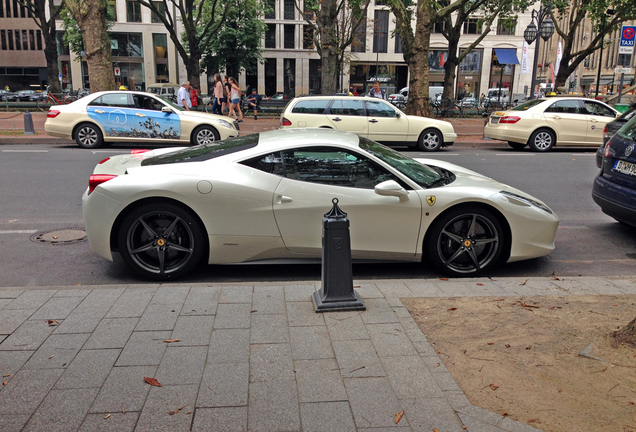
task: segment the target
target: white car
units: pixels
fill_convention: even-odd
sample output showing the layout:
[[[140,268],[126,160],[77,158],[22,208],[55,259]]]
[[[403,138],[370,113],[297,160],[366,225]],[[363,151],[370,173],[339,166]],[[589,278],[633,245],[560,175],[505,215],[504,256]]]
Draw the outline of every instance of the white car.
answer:
[[[375,141],[388,145],[403,145],[416,146],[425,151],[435,151],[442,147],[452,145],[457,137],[452,124],[446,121],[423,117],[407,115],[387,101],[370,97],[338,96],[306,96],[293,99],[285,108],[281,116],[281,128],[317,127],[352,132]]]
[[[154,94],[128,91],[105,91],[91,94],[67,105],[50,107],[45,124],[45,131],[47,135],[76,140],[80,147],[90,149],[99,147],[106,143],[118,142],[202,144],[239,136],[238,122],[229,120],[228,117],[202,112],[186,110]]]
[[[451,163],[425,159],[418,162],[364,137],[332,130],[307,128],[277,130],[190,148],[160,149],[140,154],[114,156],[96,165],[83,198],[83,214],[88,240],[93,252],[112,262],[116,250],[131,269],[147,279],[166,280],[187,274],[202,260],[210,264],[220,264],[307,261],[320,262],[322,250],[322,218],[331,208],[334,197],[350,220],[352,258],[356,260],[425,262],[453,276],[472,276],[487,271],[499,262],[510,262],[547,255],[553,250],[558,217],[541,201],[523,192]]]

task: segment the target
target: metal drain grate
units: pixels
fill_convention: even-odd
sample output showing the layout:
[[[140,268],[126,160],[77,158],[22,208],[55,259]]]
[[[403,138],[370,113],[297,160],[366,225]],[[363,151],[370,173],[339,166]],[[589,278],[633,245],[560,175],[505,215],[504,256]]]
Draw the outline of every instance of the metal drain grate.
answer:
[[[66,245],[81,242],[87,239],[85,230],[76,228],[64,228],[66,229],[61,229],[33,234],[30,238],[33,241],[37,243],[47,243],[57,245]]]

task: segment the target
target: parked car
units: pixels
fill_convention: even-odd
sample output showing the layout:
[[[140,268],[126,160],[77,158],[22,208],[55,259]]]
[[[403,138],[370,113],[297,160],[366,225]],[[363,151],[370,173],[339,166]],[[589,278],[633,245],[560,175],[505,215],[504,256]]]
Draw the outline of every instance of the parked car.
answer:
[[[600,206],[603,212],[620,222],[636,227],[636,116],[632,116],[630,120],[621,127],[607,143],[604,148],[600,172],[594,182],[592,193],[593,200]]]
[[[395,106],[403,110],[406,106],[407,100],[402,94],[398,93],[396,94],[390,94],[387,98],[388,101]]]
[[[33,90],[22,90],[17,93],[17,100],[20,101],[30,101],[32,97],[37,97],[38,93],[37,91]]]
[[[388,102],[380,99],[361,96],[310,96],[295,98],[286,106],[281,116],[281,128],[314,127],[335,129],[357,133],[361,136],[389,145],[405,145],[416,146],[425,151],[435,151],[442,147],[452,145],[457,137],[451,123],[440,120],[416,116],[407,115]]]
[[[636,116],[636,103],[634,103],[626,112],[620,115],[614,120],[607,123],[603,132],[603,144],[598,148],[596,158],[597,167],[601,167],[604,150],[606,144],[616,132],[632,118]]]
[[[287,100],[288,99],[292,99],[292,97],[288,94],[280,93],[276,93],[269,98],[271,99],[283,99]]]
[[[57,105],[50,107],[45,124],[45,130],[48,135],[75,140],[81,148],[98,148],[106,142],[180,143],[203,144],[239,136],[239,124],[223,116],[201,112],[184,110],[179,106],[150,93],[125,91],[105,91],[91,94],[67,105]]]
[[[604,103],[590,99],[579,97],[551,97],[531,100],[504,111],[495,111],[489,118],[484,129],[484,136],[508,142],[513,149],[521,149],[528,145],[533,151],[544,152],[551,150],[555,146],[599,146],[603,140],[603,132],[605,125],[614,119],[618,113],[615,109]]]
[[[15,95],[14,93],[3,89],[0,89],[0,101],[10,101],[14,99]]]
[[[501,262],[510,262],[547,255],[553,250],[558,218],[543,202],[521,191],[451,163],[430,159],[414,160],[394,150],[354,134],[324,129],[285,129],[259,133],[208,145],[176,149],[159,149],[142,154],[114,155],[96,166],[83,197],[83,214],[88,240],[93,252],[112,262],[114,252],[118,252],[128,267],[146,279],[164,280],[186,275],[202,261],[213,264],[307,261],[320,262],[322,251],[322,219],[336,197],[350,221],[352,259],[357,260],[424,262],[451,276],[472,276],[486,272]]]

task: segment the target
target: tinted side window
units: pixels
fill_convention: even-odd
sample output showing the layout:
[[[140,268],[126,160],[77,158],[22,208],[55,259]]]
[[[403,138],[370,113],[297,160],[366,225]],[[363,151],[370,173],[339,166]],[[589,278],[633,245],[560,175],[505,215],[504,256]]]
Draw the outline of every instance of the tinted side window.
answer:
[[[132,95],[134,106],[137,108],[149,110],[155,110],[160,111],[164,105],[160,103],[154,98],[143,95],[137,94]]]
[[[256,169],[264,172],[276,175],[283,176],[284,174],[282,159],[280,152],[276,152],[264,156],[260,156],[243,162],[241,163],[245,165]]]
[[[609,117],[615,117],[613,111],[602,105],[596,102],[592,101],[585,101],[584,104],[585,109],[585,113],[588,114]]]
[[[555,102],[546,109],[545,112],[556,113],[580,114],[580,104],[578,100],[561,100]]]
[[[398,180],[391,173],[367,158],[345,150],[325,147],[308,148],[284,151],[284,157],[286,177],[297,180],[335,186],[340,186],[367,189],[372,189],[379,183],[388,180]]]
[[[116,107],[128,108],[132,107],[129,102],[128,93],[113,93],[111,94],[106,94],[102,96],[97,98],[87,105],[93,106],[97,106]]]
[[[361,116],[365,116],[364,104],[362,100],[354,99],[335,99],[330,109],[330,113],[340,115]]]
[[[367,111],[367,116],[382,117],[397,117],[397,113],[392,107],[385,103],[380,101],[366,101]]]
[[[324,100],[306,100],[298,102],[293,108],[292,111],[294,113],[322,114],[323,114],[330,100],[326,99]]]

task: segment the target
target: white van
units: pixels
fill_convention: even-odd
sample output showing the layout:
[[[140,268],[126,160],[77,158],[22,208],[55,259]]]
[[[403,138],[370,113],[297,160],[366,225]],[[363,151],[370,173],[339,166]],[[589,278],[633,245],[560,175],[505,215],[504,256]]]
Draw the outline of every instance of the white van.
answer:
[[[508,88],[491,88],[487,90],[486,99],[490,102],[499,102],[506,105],[510,103],[510,92]],[[499,94],[501,90],[501,95]]]
[[[171,99],[171,98],[175,98],[180,86],[178,84],[170,83],[155,83],[147,85],[147,92],[152,93],[159,96],[164,97]]]
[[[429,97],[431,101],[434,101],[436,97],[440,99],[443,92],[444,88],[443,86],[429,86]],[[404,87],[399,91],[399,95],[400,94],[406,98],[408,98],[409,91],[409,87]]]

